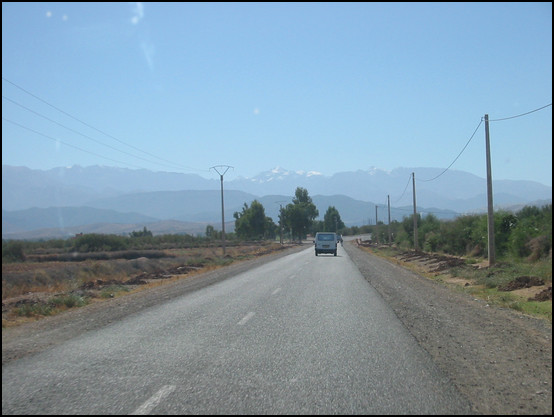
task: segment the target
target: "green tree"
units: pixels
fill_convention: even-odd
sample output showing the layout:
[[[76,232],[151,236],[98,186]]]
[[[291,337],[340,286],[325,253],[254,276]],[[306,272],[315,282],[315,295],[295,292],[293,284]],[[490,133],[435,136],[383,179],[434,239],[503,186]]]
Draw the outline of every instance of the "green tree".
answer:
[[[269,217],[264,218],[266,219],[265,233],[264,237],[268,239],[275,239],[277,235],[279,228],[279,226],[273,222],[273,218]]]
[[[274,232],[274,228],[273,221],[265,215],[265,210],[262,204],[258,201],[254,200],[249,208],[245,202],[241,213],[237,212],[234,213],[235,223],[235,232],[239,238],[248,239],[260,239],[265,237],[269,233]]]
[[[438,250],[440,243],[440,230],[441,224],[438,218],[434,214],[430,213],[421,220],[421,229],[418,229],[418,236],[421,236],[420,241],[421,247],[426,251],[430,251],[434,252]]]
[[[500,210],[494,213],[494,218],[495,222],[494,226],[495,230],[495,247],[497,256],[501,257],[507,254],[509,247],[509,239],[513,229],[517,226],[518,220],[516,216],[510,212]]]
[[[312,225],[314,220],[319,214],[319,213],[308,194],[307,190],[298,186],[295,192],[295,197],[292,204],[288,204],[284,210],[284,223],[291,229],[293,237],[296,237],[300,241],[305,238]]]
[[[153,236],[153,233],[147,229],[145,225],[142,231],[134,231],[130,233],[130,237],[132,238],[151,237]]]
[[[515,214],[517,221],[511,232],[508,245],[510,253],[518,257],[529,257],[530,260],[535,260],[548,255],[551,250],[552,244],[552,204],[540,208],[527,206]]]
[[[312,223],[311,230],[311,234],[315,236],[316,233],[319,232],[324,232],[325,230],[324,222],[321,220],[314,220]]]
[[[404,217],[402,224],[403,229],[407,237],[409,242],[409,246],[413,247],[414,245],[414,215],[412,215],[408,217]],[[420,229],[421,225],[421,216],[418,212],[416,215],[416,221],[418,230]]]
[[[326,213],[325,213],[323,222],[324,224],[324,231],[329,232],[336,232],[340,230],[345,228],[345,225],[341,219],[340,215],[337,209],[333,206],[329,206]]]
[[[457,255],[471,254],[473,256],[480,256],[487,250],[487,220],[486,215],[466,215],[458,217],[455,221],[444,222],[441,226],[441,236],[444,243],[442,250],[446,253]]]

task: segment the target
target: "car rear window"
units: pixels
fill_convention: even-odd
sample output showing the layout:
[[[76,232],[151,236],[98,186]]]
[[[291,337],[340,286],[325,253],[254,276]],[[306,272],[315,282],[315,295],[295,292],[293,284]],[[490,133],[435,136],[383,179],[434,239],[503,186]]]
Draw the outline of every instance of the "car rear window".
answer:
[[[333,241],[334,239],[334,235],[332,234],[318,234],[318,240],[323,241]]]

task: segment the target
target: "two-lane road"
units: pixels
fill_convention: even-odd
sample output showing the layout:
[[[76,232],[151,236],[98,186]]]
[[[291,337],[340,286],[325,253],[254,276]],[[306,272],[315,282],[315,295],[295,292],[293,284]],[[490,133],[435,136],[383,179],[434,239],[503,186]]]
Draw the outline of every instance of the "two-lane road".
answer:
[[[107,327],[87,333],[49,350],[4,365],[2,375],[2,414],[357,414],[471,414],[469,404],[438,369],[376,292],[361,275],[340,245],[337,256],[327,255],[314,256],[313,247],[281,258],[228,279],[128,317]]]

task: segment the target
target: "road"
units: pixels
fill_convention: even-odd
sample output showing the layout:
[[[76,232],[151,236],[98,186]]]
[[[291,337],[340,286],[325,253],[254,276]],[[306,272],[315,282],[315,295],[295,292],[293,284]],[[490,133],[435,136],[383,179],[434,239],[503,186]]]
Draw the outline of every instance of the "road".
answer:
[[[311,247],[238,274],[223,281],[135,313],[109,325],[82,334],[57,346],[3,365],[2,378],[2,414],[471,414],[470,405],[407,330],[383,299],[360,273],[343,248],[339,246],[338,256],[326,255],[315,256]]]

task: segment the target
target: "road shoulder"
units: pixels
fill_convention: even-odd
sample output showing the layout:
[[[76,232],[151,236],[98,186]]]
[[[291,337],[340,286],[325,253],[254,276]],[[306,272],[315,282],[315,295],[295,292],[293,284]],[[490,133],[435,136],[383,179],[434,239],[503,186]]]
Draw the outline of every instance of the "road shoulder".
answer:
[[[485,414],[552,414],[552,327],[546,321],[522,315],[511,310],[492,307],[465,294],[457,293],[444,286],[361,250],[352,242],[345,243],[344,248],[365,278],[381,295],[415,338],[472,404],[475,412]]]

